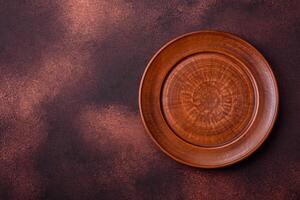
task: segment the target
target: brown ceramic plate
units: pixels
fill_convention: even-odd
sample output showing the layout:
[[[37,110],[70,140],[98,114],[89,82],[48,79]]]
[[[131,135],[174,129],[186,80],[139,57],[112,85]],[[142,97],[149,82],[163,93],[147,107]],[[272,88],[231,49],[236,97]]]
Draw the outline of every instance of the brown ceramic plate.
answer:
[[[207,168],[215,168],[229,165],[238,162],[251,154],[264,142],[273,126],[278,111],[278,91],[275,78],[269,65],[262,55],[251,45],[238,37],[228,33],[209,31],[202,31],[184,35],[171,41],[161,48],[150,61],[145,71],[140,85],[139,102],[140,110],[144,125],[155,142],[167,155],[180,162],[191,166]]]

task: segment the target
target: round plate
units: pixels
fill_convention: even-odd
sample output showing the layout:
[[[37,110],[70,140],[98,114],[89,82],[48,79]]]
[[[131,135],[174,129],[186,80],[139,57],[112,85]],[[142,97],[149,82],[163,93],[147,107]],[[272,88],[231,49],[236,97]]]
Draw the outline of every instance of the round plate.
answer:
[[[251,45],[238,37],[228,33],[212,31],[202,31],[184,35],[171,41],[161,48],[150,61],[145,71],[140,85],[139,100],[140,111],[144,125],[155,142],[167,155],[180,162],[191,166],[207,168],[215,168],[229,165],[238,162],[251,154],[264,142],[273,126],[278,111],[278,91],[276,81],[269,65],[262,55]]]

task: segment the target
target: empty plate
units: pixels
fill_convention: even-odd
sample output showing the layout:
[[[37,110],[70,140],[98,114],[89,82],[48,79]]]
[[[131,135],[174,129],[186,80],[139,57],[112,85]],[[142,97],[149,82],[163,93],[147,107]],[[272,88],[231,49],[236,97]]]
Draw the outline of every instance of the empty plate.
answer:
[[[229,165],[238,162],[251,154],[264,142],[273,126],[278,111],[278,91],[275,78],[269,65],[262,55],[251,45],[238,37],[228,33],[212,31],[202,31],[184,35],[171,41],[161,48],[151,60],[146,68],[140,85],[139,102],[140,110],[143,122],[148,132],[155,142],[167,155],[180,162],[191,166],[207,168],[215,168]]]

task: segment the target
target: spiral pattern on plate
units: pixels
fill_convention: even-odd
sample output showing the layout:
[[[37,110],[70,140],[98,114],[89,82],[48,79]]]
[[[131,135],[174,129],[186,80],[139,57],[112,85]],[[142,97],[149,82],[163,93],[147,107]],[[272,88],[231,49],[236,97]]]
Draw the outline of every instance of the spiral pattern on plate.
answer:
[[[232,141],[242,135],[252,121],[255,110],[255,92],[253,82],[249,76],[243,64],[234,58],[223,54],[215,53],[200,53],[195,55],[190,56],[177,64],[170,73],[166,79],[162,93],[162,107],[165,118],[169,125],[179,137],[195,145],[207,147],[214,147],[223,145]]]

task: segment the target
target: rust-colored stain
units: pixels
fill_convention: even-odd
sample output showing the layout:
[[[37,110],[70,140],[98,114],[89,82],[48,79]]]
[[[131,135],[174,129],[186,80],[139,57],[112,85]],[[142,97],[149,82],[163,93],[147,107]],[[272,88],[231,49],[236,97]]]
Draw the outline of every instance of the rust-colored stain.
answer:
[[[300,72],[299,63],[300,7],[299,1],[215,1],[211,0],[205,1],[129,1],[125,0],[113,1],[89,0],[19,1],[12,0],[0,2],[0,176],[0,199],[179,199],[300,199],[300,156],[299,152]],[[278,81],[280,96],[280,108],[279,117],[269,139],[263,147],[248,159],[234,166],[216,170],[202,170],[181,165],[167,157],[157,149],[145,132],[138,113],[138,87],[141,76],[147,62],[159,47],[169,40],[184,33],[208,29],[232,32],[249,41],[263,53],[270,63]]]

